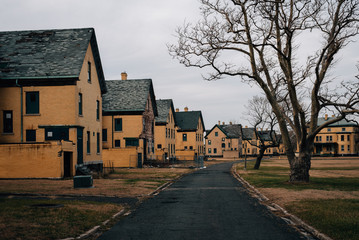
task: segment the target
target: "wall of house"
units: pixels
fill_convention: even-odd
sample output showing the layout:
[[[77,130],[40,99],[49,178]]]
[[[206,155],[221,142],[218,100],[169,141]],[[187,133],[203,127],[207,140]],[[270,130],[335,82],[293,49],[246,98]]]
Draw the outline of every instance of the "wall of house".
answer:
[[[168,157],[174,157],[175,155],[175,147],[176,143],[175,134],[176,136],[175,129],[175,124],[172,110],[170,109],[169,115],[167,119],[167,124],[165,125],[155,125],[155,151],[156,159],[161,160],[163,160],[165,155]],[[159,149],[159,145],[161,145],[160,147]]]
[[[76,91],[72,100],[76,105],[74,109],[76,110],[75,114],[76,124],[84,127],[83,132],[84,162],[93,162],[102,161],[102,98],[100,86],[98,76],[96,70],[95,62],[90,44],[89,44],[83,63],[77,85]],[[82,117],[79,113],[78,103],[79,101],[79,93],[82,93],[83,103],[83,112]],[[91,133],[90,134],[90,153],[87,153],[87,132]],[[88,81],[88,65],[89,61],[91,64],[91,82]],[[99,143],[100,145],[100,153],[97,152],[97,136],[98,132],[100,135]],[[99,119],[97,119],[97,101],[99,101]]]
[[[222,143],[226,143],[226,135],[216,126],[207,137],[206,142],[206,154],[210,156],[223,156],[222,145]],[[209,140],[210,142],[212,144],[209,144]],[[215,135],[217,134],[218,136]]]
[[[71,142],[67,142],[61,141],[63,142],[36,143],[30,144],[4,144],[0,145],[0,178],[62,178],[64,175],[64,152],[69,152],[73,153],[76,152],[75,148]],[[75,170],[75,165],[72,159],[71,169],[73,174]]]
[[[103,166],[106,167],[138,167],[138,154],[140,151],[140,149],[135,147],[129,147],[127,148],[123,148],[119,149],[115,148],[107,149],[103,149]]]
[[[198,122],[197,129],[192,131],[182,131],[178,129],[176,129],[176,137],[175,135],[176,141],[176,156],[178,156],[179,152],[177,151],[189,151],[193,150],[195,154],[200,155],[204,155],[204,148],[203,133],[204,131],[203,127],[203,123],[199,120]],[[187,134],[187,141],[183,141],[183,134]]]

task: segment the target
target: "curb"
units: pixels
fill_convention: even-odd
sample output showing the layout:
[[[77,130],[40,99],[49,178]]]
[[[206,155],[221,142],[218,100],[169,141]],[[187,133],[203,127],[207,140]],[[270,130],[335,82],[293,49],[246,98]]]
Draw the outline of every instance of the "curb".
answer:
[[[244,186],[251,196],[258,199],[260,203],[266,207],[274,214],[278,216],[288,224],[294,227],[299,230],[299,232],[309,239],[313,239],[312,235],[313,236],[321,240],[333,240],[333,239],[320,232],[311,226],[309,225],[299,218],[289,213],[282,207],[275,203],[271,203],[269,199],[250,184],[240,176],[237,172],[234,164],[231,169],[232,175]]]

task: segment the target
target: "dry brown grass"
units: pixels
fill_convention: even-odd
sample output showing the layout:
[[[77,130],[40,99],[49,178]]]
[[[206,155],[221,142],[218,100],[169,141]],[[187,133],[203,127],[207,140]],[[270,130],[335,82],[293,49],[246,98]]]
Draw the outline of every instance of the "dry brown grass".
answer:
[[[308,189],[298,191],[290,189],[280,188],[259,188],[258,190],[261,192],[271,200],[283,206],[289,203],[306,199],[359,199],[359,191],[346,191],[332,190],[328,191],[324,190]],[[310,177],[329,178],[354,178],[359,177],[359,157],[345,157],[321,158],[317,157],[312,159],[312,166],[310,172]],[[285,175],[289,175],[289,164],[286,157],[280,156],[282,157],[272,158],[269,160],[264,160],[261,165],[261,167],[265,166],[272,167],[282,167],[286,168],[279,174]],[[245,175],[252,171],[252,170],[247,171],[239,170],[239,174]]]
[[[123,197],[139,197],[148,195],[161,185],[193,170],[189,169],[161,168],[144,168],[140,169],[118,169],[106,179],[93,179],[93,188],[75,189],[73,187],[73,180],[54,180],[42,179],[20,180],[0,180],[0,193],[22,193],[33,194],[56,195],[97,195]]]

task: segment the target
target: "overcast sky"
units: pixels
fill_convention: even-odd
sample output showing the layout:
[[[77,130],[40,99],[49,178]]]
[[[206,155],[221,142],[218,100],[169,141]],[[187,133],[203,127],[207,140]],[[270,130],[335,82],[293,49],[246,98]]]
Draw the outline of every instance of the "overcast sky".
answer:
[[[126,71],[129,79],[146,78],[152,78],[157,99],[173,99],[175,107],[182,109],[187,106],[191,110],[201,110],[204,118],[206,129],[210,129],[219,121],[228,123],[229,121],[249,125],[242,114],[246,111],[244,106],[252,96],[260,94],[260,90],[255,86],[250,86],[236,78],[227,78],[222,80],[209,82],[202,79],[202,75],[207,71],[190,68],[185,68],[169,55],[166,44],[175,42],[175,29],[186,21],[194,21],[199,18],[199,4],[197,0],[75,0],[0,0],[0,31],[54,29],[91,27],[95,28],[96,35],[105,76],[107,80],[121,79],[121,72]],[[355,63],[359,61],[358,52],[358,42],[350,44],[339,56],[340,62],[333,73],[340,79],[353,78],[356,72]],[[315,41],[311,39],[311,41],[303,44],[310,53]]]

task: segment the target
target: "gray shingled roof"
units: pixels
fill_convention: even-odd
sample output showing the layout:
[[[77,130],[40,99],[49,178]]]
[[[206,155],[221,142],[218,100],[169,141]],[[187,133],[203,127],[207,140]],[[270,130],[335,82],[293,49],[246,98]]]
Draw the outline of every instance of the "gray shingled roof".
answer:
[[[242,128],[242,139],[245,140],[252,140],[252,139],[254,135],[255,129],[253,128]]]
[[[183,112],[175,112],[176,121],[178,126],[181,131],[192,131],[197,130],[199,119],[201,119],[203,124],[204,124],[201,111],[187,111]],[[203,125],[203,129],[205,129],[204,127]]]
[[[172,99],[159,99],[161,100],[156,100],[158,115],[155,120],[157,122],[155,123],[166,124],[167,122],[168,117],[171,107],[173,112],[174,112],[173,102]]]
[[[347,121],[346,119],[343,119],[333,124],[331,124],[327,127],[333,127],[350,126],[356,126],[358,125],[354,122]],[[334,119],[334,117],[328,117],[326,121],[325,118],[319,118],[318,121],[318,126],[319,126],[330,120]]]
[[[103,71],[97,44],[95,33],[93,28],[85,28],[81,29],[44,30],[16,31],[0,32],[0,80],[21,79],[49,79],[78,78],[82,67],[87,48],[90,42],[95,59],[97,71],[100,82],[102,92],[106,92],[106,87],[104,80]]]
[[[228,125],[219,125],[219,126],[223,131],[226,135],[227,137],[232,138],[240,138],[241,136],[241,125],[239,124],[230,124]]]
[[[144,112],[149,94],[151,97],[155,115],[156,116],[158,115],[157,112],[156,102],[153,89],[152,80],[150,79],[135,79],[131,80],[110,80],[106,81],[108,92],[103,95],[103,113],[120,112]]]

